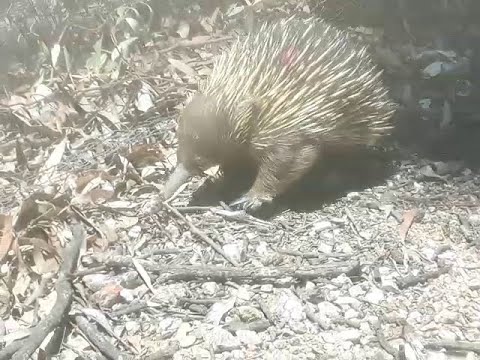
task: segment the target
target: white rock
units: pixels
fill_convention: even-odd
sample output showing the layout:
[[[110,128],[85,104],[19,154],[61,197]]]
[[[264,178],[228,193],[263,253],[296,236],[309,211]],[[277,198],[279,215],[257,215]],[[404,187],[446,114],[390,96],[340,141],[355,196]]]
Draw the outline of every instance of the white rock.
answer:
[[[260,290],[263,292],[268,293],[272,293],[273,291],[273,285],[271,284],[263,284],[265,285],[261,285]]]
[[[328,344],[335,344],[337,342],[336,335],[333,334],[329,332],[324,332],[326,333],[322,333],[321,336],[324,342]]]
[[[239,316],[242,321],[247,323],[255,321],[264,319],[264,317],[263,312],[256,308],[251,306],[241,306],[237,308],[237,311]]]
[[[219,288],[217,284],[218,283],[212,282],[204,282],[201,287],[205,295],[212,296],[216,294],[218,292]]]
[[[243,255],[244,251],[242,243],[231,243],[223,246],[223,249],[228,258],[235,261],[239,263],[243,261]]]
[[[286,322],[293,321],[303,321],[306,317],[303,307],[302,302],[292,292],[288,291],[283,291],[279,297],[277,301],[277,307],[275,312],[279,318]]]
[[[324,242],[321,242],[318,247],[318,251],[325,254],[329,254],[332,253],[333,249],[333,246]]]
[[[359,297],[365,295],[366,292],[361,285],[357,284],[352,286],[351,286],[348,291],[349,291],[349,295],[352,297]]]
[[[353,309],[348,309],[345,313],[344,315],[345,319],[355,319],[359,317],[359,312]]]
[[[235,333],[240,342],[247,345],[257,345],[262,343],[261,339],[255,331],[247,330],[239,330]]]
[[[362,321],[360,324],[360,329],[364,334],[368,334],[372,333],[372,330],[368,322]]]
[[[438,324],[454,324],[459,318],[459,317],[458,313],[445,309],[441,310],[438,314],[434,316],[434,321]]]
[[[362,335],[360,331],[356,329],[346,329],[348,330],[344,330],[337,333],[337,338],[343,341],[350,341],[354,343],[357,343]]]
[[[328,318],[338,317],[340,315],[341,311],[338,307],[331,303],[326,301],[324,301],[317,304],[318,312],[319,312],[319,316],[323,317]]]
[[[134,321],[127,321],[125,324],[125,328],[126,330],[129,334],[130,335],[137,333],[140,329],[140,325],[138,322]]]
[[[331,222],[329,221],[321,221],[314,223],[312,227],[315,232],[320,232],[325,230],[330,229],[333,227]]]
[[[244,352],[241,350],[233,350],[232,352],[231,350],[230,356],[227,357],[228,360],[242,360],[246,359]],[[211,359],[210,357],[207,359]]]
[[[226,330],[218,326],[211,327],[207,326],[202,326],[201,332],[204,339],[207,344],[217,350],[221,349],[225,351],[231,351],[240,347],[240,343],[239,339]]]
[[[350,306],[355,309],[359,310],[361,307],[362,303],[358,300],[352,297],[348,297],[344,296],[346,297],[340,297],[335,300],[335,304],[340,305],[346,305]]]
[[[235,294],[239,300],[249,301],[252,297],[252,293],[246,288],[243,286],[239,287],[235,293]]]
[[[383,291],[375,287],[374,286],[365,296],[365,300],[372,303],[373,304],[377,305],[384,300],[385,297]]]
[[[354,253],[353,248],[347,243],[346,242],[339,244],[337,247],[338,252],[346,254],[352,254]]]
[[[447,329],[441,329],[438,331],[438,335],[442,340],[453,341],[457,340],[457,337],[455,333]]]

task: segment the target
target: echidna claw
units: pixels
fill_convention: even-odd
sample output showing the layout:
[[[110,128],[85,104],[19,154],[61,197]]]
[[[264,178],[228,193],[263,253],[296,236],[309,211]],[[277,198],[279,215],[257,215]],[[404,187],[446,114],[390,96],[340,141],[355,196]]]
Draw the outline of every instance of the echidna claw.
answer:
[[[263,205],[264,201],[257,197],[251,197],[247,194],[246,194],[235,200],[228,205],[231,207],[236,208],[240,208],[247,212],[254,212],[256,211]]]

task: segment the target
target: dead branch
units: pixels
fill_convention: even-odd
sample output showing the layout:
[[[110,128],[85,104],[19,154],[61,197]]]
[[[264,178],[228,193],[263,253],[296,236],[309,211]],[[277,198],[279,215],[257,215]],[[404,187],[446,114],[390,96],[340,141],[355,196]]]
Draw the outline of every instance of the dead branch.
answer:
[[[298,281],[313,280],[320,278],[333,278],[342,274],[346,274],[350,276],[359,274],[360,270],[360,264],[358,261],[340,262],[320,265],[303,269],[273,267],[253,268],[213,266],[185,265],[173,266],[175,265],[161,265],[142,260],[138,260],[147,271],[160,274],[158,280],[162,282],[171,281],[203,280],[208,279],[222,283],[227,281],[259,283],[273,283],[280,286],[284,286],[288,283],[294,283]],[[117,256],[109,258],[102,257],[100,253],[94,256],[97,261],[103,262],[105,266],[114,268],[123,267],[133,267],[132,259],[125,256]]]
[[[82,316],[76,316],[75,321],[79,328],[92,345],[93,344],[107,359],[133,359],[133,357],[123,353],[116,349],[112,344],[102,333],[98,331],[96,327],[90,323],[87,319]]]
[[[166,203],[162,204],[177,217],[183,221],[190,229],[192,233],[196,235],[204,242],[210,246],[219,254],[223,257],[234,266],[239,266],[234,260],[229,258],[218,244],[217,244],[212,240],[204,233],[195,226],[182,215],[178,210],[171,206]]]
[[[440,340],[436,341],[432,341],[425,343],[425,347],[432,349],[444,349],[451,352],[456,352],[460,351],[467,352],[474,352],[480,355],[480,342],[455,341]]]
[[[73,239],[64,250],[63,263],[60,269],[58,279],[56,285],[57,299],[51,310],[50,314],[40,321],[37,326],[31,329],[30,336],[26,339],[12,343],[0,352],[0,359],[24,360],[28,360],[31,356],[42,343],[48,334],[63,323],[72,303],[73,289],[70,279],[70,275],[77,264],[81,246],[85,238],[84,229],[80,224],[77,223],[72,226]]]

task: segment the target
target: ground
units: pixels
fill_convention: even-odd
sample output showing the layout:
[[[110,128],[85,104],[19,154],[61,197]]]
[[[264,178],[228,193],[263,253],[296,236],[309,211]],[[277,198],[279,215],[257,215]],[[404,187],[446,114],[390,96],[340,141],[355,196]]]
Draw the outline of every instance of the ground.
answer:
[[[121,20],[111,32],[116,51],[96,40],[101,34],[91,26],[82,28],[95,40],[95,46],[74,46],[80,64],[66,66],[62,56],[73,48],[48,46],[49,60],[41,66],[51,72],[16,73],[7,79],[25,82],[4,93],[0,105],[0,227],[2,339],[5,346],[0,351],[0,359],[26,359],[39,348],[38,357],[48,354],[60,359],[94,358],[199,359],[480,359],[480,218],[479,193],[480,174],[471,161],[442,161],[419,154],[404,143],[394,143],[394,153],[362,152],[328,160],[327,165],[312,172],[265,214],[253,216],[219,203],[235,197],[233,187],[197,177],[166,202],[159,195],[175,164],[176,120],[183,103],[209,73],[216,53],[226,48],[243,22],[244,4],[234,4],[225,13],[215,10],[213,15],[165,16],[158,33],[146,35],[139,30],[131,13],[125,29]],[[424,116],[410,116],[404,123],[418,122],[418,127],[404,127],[402,137],[427,142],[415,129],[431,126]],[[433,99],[427,110],[447,120],[457,111],[430,93]],[[393,46],[383,49],[384,66],[405,65]],[[474,159],[476,133],[466,130],[471,140],[457,144]],[[453,153],[454,143],[436,139],[443,153]],[[428,48],[411,47],[419,59],[426,54],[438,65]],[[422,94],[415,94],[414,102],[428,103]],[[274,9],[287,13],[292,9],[275,4]],[[454,57],[444,50],[441,61]],[[391,82],[399,73],[389,72]],[[309,6],[296,6],[305,13]]]

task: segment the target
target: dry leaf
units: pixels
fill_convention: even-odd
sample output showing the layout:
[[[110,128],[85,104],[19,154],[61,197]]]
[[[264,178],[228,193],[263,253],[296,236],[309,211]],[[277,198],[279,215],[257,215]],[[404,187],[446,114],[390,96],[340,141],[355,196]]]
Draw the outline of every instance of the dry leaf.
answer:
[[[193,77],[197,76],[197,74],[195,70],[191,67],[183,62],[179,60],[171,58],[168,59],[168,60],[171,65],[178,70],[189,76]]]
[[[10,215],[0,214],[0,262],[5,257],[9,250],[14,239],[13,234],[13,217]]]
[[[179,26],[177,33],[184,39],[188,38],[190,31],[190,26],[187,22],[183,21],[182,21]]]
[[[125,156],[131,164],[135,167],[143,167],[148,165],[152,165],[156,163],[165,159],[164,150],[161,146],[157,145],[149,144],[139,144],[131,147],[131,152]]]
[[[401,240],[405,241],[407,235],[409,230],[413,223],[417,214],[418,214],[418,210],[414,209],[413,209],[406,211],[403,216],[403,221],[400,227],[399,231]]]
[[[51,184],[53,179],[53,175],[55,174],[57,165],[60,163],[63,157],[68,139],[64,138],[61,142],[56,145],[53,150],[49,157],[43,166],[38,172],[43,175],[36,179],[34,185],[46,185]]]

